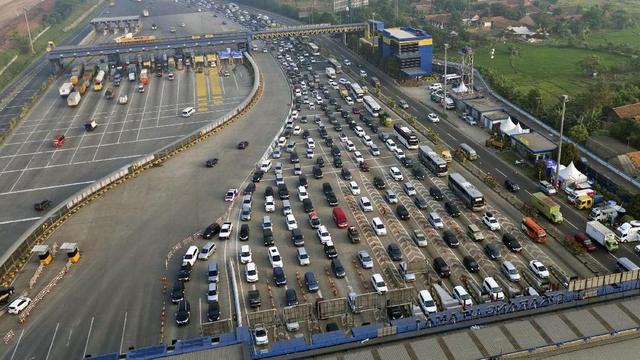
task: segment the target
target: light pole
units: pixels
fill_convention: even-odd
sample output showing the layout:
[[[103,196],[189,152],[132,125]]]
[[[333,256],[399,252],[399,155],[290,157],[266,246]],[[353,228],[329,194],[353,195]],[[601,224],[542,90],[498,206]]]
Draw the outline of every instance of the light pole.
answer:
[[[24,15],[28,32],[28,34],[30,46],[32,53],[35,53],[35,50],[34,50],[32,38],[30,30],[29,21],[28,23],[27,9],[25,8],[23,8],[24,12]]]
[[[557,189],[559,186],[559,172],[561,156],[562,149],[563,133],[564,124],[565,116],[566,104],[569,100],[568,95],[560,95],[560,99],[562,103],[562,109],[560,129],[560,135],[557,161],[555,179],[555,185]]]
[[[442,103],[443,109],[446,110],[447,87],[447,51],[449,47],[449,43],[445,43],[444,46],[445,51],[444,70],[443,92],[443,96]]]

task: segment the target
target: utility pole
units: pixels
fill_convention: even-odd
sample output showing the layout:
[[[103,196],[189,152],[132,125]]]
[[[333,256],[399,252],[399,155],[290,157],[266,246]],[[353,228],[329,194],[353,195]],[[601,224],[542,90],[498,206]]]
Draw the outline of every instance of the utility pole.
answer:
[[[395,20],[398,21],[398,0],[396,0],[395,3]]]
[[[568,95],[561,95],[560,98],[562,105],[561,123],[560,128],[560,135],[557,161],[555,179],[555,184],[556,188],[559,188],[559,172],[561,156],[563,137],[563,132],[565,116],[566,104],[569,100]]]
[[[444,46],[445,51],[444,70],[443,92],[443,99],[442,101],[443,109],[446,110],[447,88],[447,51],[449,47],[449,43],[445,43]]]
[[[24,15],[27,27],[28,32],[29,42],[32,53],[36,54],[33,46],[33,42],[30,30],[29,22],[28,21],[27,10],[26,8],[22,8],[24,9]]]

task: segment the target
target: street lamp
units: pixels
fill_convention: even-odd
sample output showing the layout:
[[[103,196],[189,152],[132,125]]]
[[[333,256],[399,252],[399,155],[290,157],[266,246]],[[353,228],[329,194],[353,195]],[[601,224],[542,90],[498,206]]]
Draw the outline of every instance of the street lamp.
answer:
[[[560,129],[560,136],[558,150],[558,155],[557,160],[555,180],[555,185],[557,189],[559,186],[559,171],[561,156],[563,136],[563,132],[565,116],[566,104],[569,100],[568,95],[561,95],[560,100],[562,103],[562,109]]]
[[[30,29],[29,22],[28,23],[27,9],[25,8],[23,8],[24,12],[24,15],[28,32],[30,46],[32,53],[36,53],[35,52],[33,45],[33,42]]]
[[[443,94],[442,105],[445,111],[446,109],[447,89],[447,51],[449,47],[449,43],[445,43],[444,46],[445,51],[444,68],[444,79],[443,90],[444,90]]]

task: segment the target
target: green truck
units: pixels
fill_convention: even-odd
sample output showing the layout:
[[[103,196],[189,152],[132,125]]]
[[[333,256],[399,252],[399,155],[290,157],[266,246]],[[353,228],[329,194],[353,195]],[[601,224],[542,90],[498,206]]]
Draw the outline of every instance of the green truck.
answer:
[[[560,205],[554,202],[551,198],[540,192],[532,194],[531,200],[533,207],[537,210],[549,220],[554,223],[558,224],[563,222],[563,216],[560,210]]]

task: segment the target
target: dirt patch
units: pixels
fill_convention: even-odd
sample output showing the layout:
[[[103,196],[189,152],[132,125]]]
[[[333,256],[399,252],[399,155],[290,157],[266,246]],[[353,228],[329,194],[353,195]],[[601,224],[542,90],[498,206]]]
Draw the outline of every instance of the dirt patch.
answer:
[[[0,6],[3,10],[0,13],[0,50],[5,50],[12,47],[10,39],[12,33],[16,31],[21,34],[27,34],[27,28],[24,17],[24,8],[28,8],[29,25],[31,29],[32,36],[34,37],[44,28],[41,24],[43,15],[48,13],[52,10],[55,0],[0,0]]]

